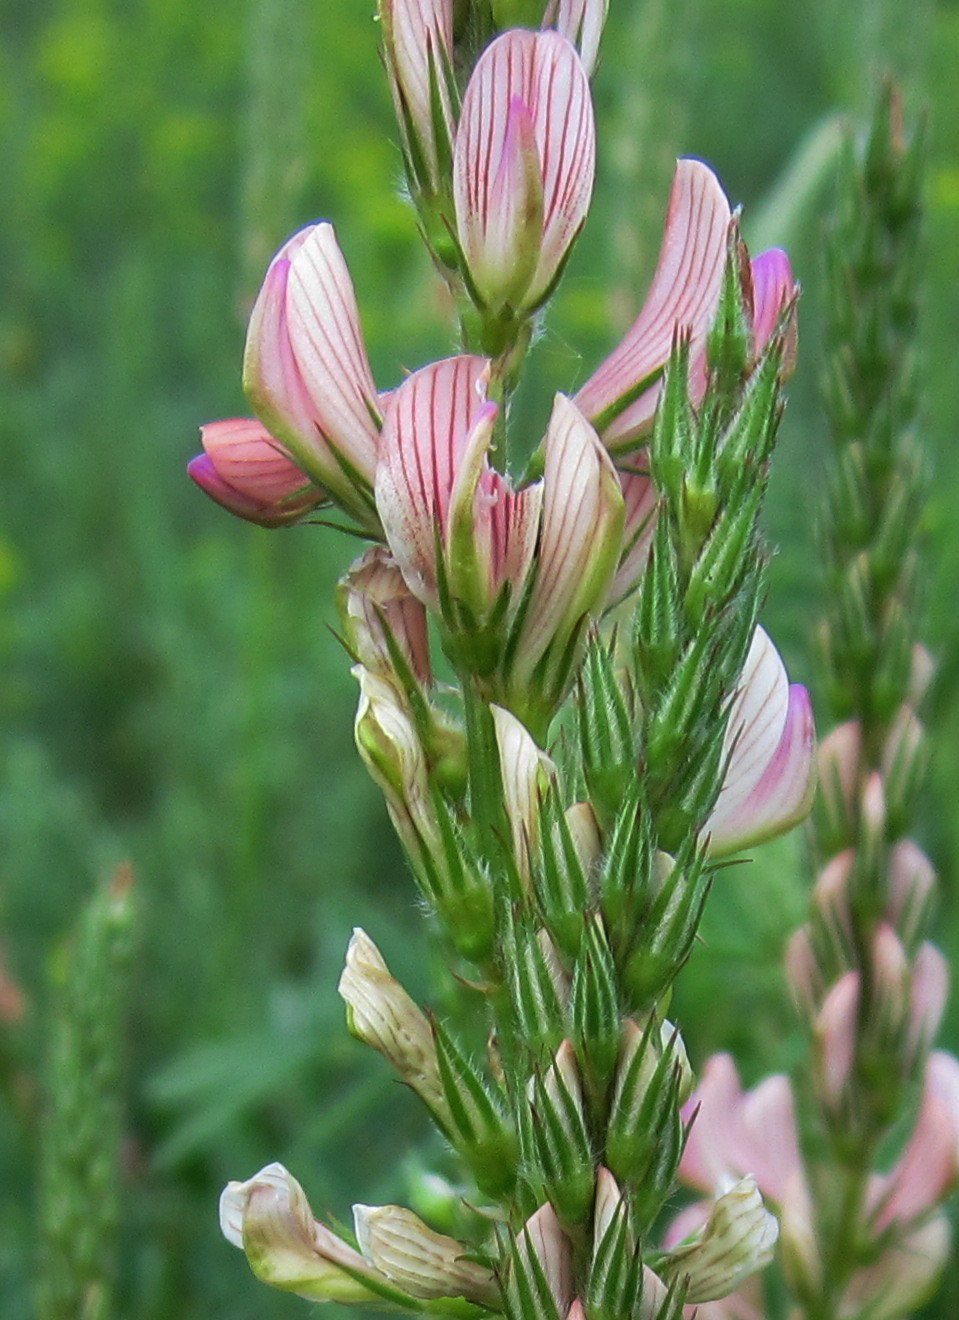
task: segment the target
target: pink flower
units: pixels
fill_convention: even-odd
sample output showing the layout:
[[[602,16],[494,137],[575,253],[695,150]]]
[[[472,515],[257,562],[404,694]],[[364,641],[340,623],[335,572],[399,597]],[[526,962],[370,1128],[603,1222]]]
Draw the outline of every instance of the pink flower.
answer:
[[[507,697],[533,702],[558,679],[551,657],[567,655],[569,641],[604,600],[619,551],[624,505],[610,460],[592,429],[568,400],[558,395],[543,444],[543,479],[519,491],[489,465],[487,456],[498,418],[498,407],[485,399],[486,360],[465,355],[437,363],[412,374],[396,391],[386,415],[376,486],[376,504],[392,552],[412,592],[430,608],[442,612],[450,631],[475,638],[489,624],[495,631],[482,642],[485,658],[473,657],[484,674],[492,675],[501,661],[509,638],[510,672],[501,675],[497,699],[522,715]]]
[[[579,390],[574,399],[613,452],[627,451],[651,426],[661,390],[662,375],[678,328],[690,336],[694,404],[699,402],[706,383],[705,348],[707,335],[716,312],[724,273],[731,212],[725,195],[713,171],[696,159],[679,160],[671,191],[657,268],[643,308],[620,344]],[[760,353],[776,325],[780,311],[795,289],[787,256],[777,250],[757,256],[752,266],[754,347]]]
[[[325,499],[324,492],[310,482],[286,454],[283,448],[258,421],[249,419],[229,419],[209,423],[200,429],[204,453],[192,459],[187,468],[189,476],[211,498],[237,516],[264,527],[279,527],[298,522]]]
[[[422,189],[435,193],[442,191],[445,181],[440,157],[449,159],[455,127],[452,93],[453,0],[380,0],[379,6],[383,30],[385,59],[396,113],[402,136],[409,174]]]
[[[552,27],[578,48],[582,63],[588,75],[593,73],[598,56],[599,45],[608,10],[609,0],[548,0],[542,23],[542,27]]]
[[[483,304],[492,310],[532,311],[547,298],[587,214],[595,169],[595,134],[587,76],[572,44],[556,33],[511,30],[499,37],[480,56],[466,90],[454,148],[453,187],[457,231],[469,274]]]
[[[787,1271],[793,1278],[815,1278],[819,1267],[812,1225],[812,1207],[799,1146],[794,1100],[788,1077],[778,1075],[767,1078],[750,1092],[743,1093],[735,1066],[730,1056],[722,1053],[707,1060],[699,1086],[682,1109],[683,1119],[692,1124],[679,1169],[680,1178],[693,1188],[711,1195],[736,1180],[751,1174],[764,1197],[779,1211],[782,1252]]]
[[[705,829],[713,855],[722,855],[748,847],[785,831],[807,816],[815,787],[815,735],[808,693],[801,685],[790,685],[781,658],[764,630],[757,628],[743,669],[739,689],[730,711],[726,740],[728,762],[722,788]]]
[[[306,227],[288,240],[272,262],[250,317],[244,361],[244,386],[257,415],[307,475],[366,526],[376,529],[371,492],[378,449],[380,405],[363,343],[353,286],[331,225],[322,223]]]

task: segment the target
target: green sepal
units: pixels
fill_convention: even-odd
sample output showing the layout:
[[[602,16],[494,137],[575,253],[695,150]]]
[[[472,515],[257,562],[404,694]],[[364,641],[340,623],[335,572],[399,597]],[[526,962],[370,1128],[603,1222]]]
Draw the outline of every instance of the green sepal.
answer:
[[[580,947],[586,912],[591,899],[590,881],[574,843],[558,789],[552,785],[544,800],[538,851],[533,870],[533,886],[545,924],[558,947],[567,958],[575,958]]]
[[[689,381],[690,349],[688,335],[676,333],[665,373],[663,388],[656,414],[649,448],[650,470],[656,486],[666,497],[671,507],[675,509],[678,504],[686,474],[691,469],[696,450],[697,426],[690,399]]]
[[[625,1199],[620,1202],[602,1237],[595,1246],[586,1286],[585,1308],[590,1320],[618,1320],[637,1315],[642,1294],[643,1276],[641,1244],[633,1232],[631,1215]]]
[[[586,654],[579,678],[576,703],[583,768],[592,804],[601,820],[614,814],[622,800],[624,793],[635,778],[637,758],[632,714],[614,668],[612,646],[593,632],[589,637]]]
[[[518,1162],[518,1143],[515,1130],[491,1095],[480,1073],[467,1059],[442,1024],[434,1019],[432,1027],[437,1053],[437,1063],[451,1122],[450,1139],[472,1173],[480,1190],[486,1195],[498,1199],[509,1194],[516,1182]]]
[[[667,519],[659,518],[654,532],[649,558],[640,586],[633,622],[633,656],[640,696],[645,706],[649,707],[655,695],[661,692],[671,678],[681,651],[685,634],[679,580],[679,566]]]
[[[586,1092],[592,1104],[599,1103],[614,1072],[619,1051],[620,1017],[616,970],[602,919],[596,914],[587,923],[579,956],[574,967],[570,1001],[571,1036],[580,1066]]]
[[[614,822],[599,877],[600,905],[617,959],[623,959],[631,949],[635,932],[647,907],[652,875],[653,842],[651,813],[646,809],[641,779],[637,777],[627,791]]]
[[[514,911],[512,905],[506,905],[500,951],[502,966],[509,990],[517,1037],[534,1060],[555,1053],[567,1033],[566,1012],[555,981],[555,970],[550,968],[537,932]]]
[[[654,1003],[670,985],[690,954],[711,883],[711,873],[707,868],[702,847],[687,837],[684,847],[673,863],[649,909],[633,951],[624,970],[624,987],[629,997],[631,1008],[644,1008]]]
[[[504,1312],[508,1320],[566,1320],[560,1313],[542,1265],[537,1256],[528,1230],[524,1227],[521,1232],[521,1243],[511,1239],[507,1249],[507,1275],[503,1291]]]
[[[560,1070],[554,1066],[550,1071],[552,1087],[539,1072],[534,1075],[530,1103],[531,1129],[539,1171],[546,1194],[562,1225],[571,1229],[584,1223],[591,1210],[594,1197],[595,1170],[590,1141],[581,1108],[567,1086]]]

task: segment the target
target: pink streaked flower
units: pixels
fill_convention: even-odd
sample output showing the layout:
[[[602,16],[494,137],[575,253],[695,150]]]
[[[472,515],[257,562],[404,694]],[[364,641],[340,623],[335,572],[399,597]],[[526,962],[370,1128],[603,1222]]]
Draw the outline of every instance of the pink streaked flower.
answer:
[[[331,225],[322,223],[306,227],[288,240],[272,262],[250,317],[244,360],[244,387],[257,415],[308,475],[366,526],[375,527],[371,493],[378,449],[380,406],[362,338],[353,286]]]
[[[690,337],[693,402],[698,404],[706,384],[705,355],[706,338],[717,308],[724,274],[731,209],[716,175],[701,160],[683,159],[678,162],[671,191],[657,267],[645,303],[626,336],[577,393],[573,400],[596,427],[612,452],[628,451],[651,428],[662,387],[662,374],[678,329]],[[758,355],[775,328],[781,310],[795,290],[786,254],[773,250],[756,258],[752,266],[754,348]]]
[[[239,418],[216,421],[201,427],[201,441],[205,452],[188,463],[188,475],[207,495],[236,516],[264,527],[281,527],[300,521],[326,499],[324,492],[310,482],[299,467],[292,463],[281,445],[257,420]]]
[[[533,310],[546,299],[588,211],[595,169],[595,133],[587,75],[573,45],[558,33],[512,30],[497,38],[481,55],[466,89],[454,148],[453,189],[458,237],[472,281],[485,305],[492,310]]]
[[[710,1057],[702,1073],[700,1084],[682,1109],[683,1120],[692,1124],[679,1169],[680,1178],[689,1186],[712,1195],[740,1178],[751,1174],[764,1197],[778,1209],[784,1263],[791,1278],[815,1278],[819,1268],[812,1222],[812,1206],[799,1147],[795,1108],[790,1081],[783,1075],[770,1076],[750,1092],[743,1093],[734,1062],[728,1054]]]
[[[338,582],[336,596],[345,640],[356,660],[366,668],[382,677],[393,678],[395,674],[390,642],[394,645],[407,664],[413,677],[426,688],[432,683],[426,616],[422,602],[412,595],[396,563],[384,547],[377,545],[365,552]]]
[[[891,1172],[874,1187],[871,1198],[877,1231],[895,1222],[908,1225],[940,1204],[959,1183],[959,1060],[944,1052],[933,1052],[927,1061],[921,1103],[915,1127],[898,1162]]]
[[[618,554],[624,507],[615,471],[597,436],[570,402],[558,395],[543,444],[543,479],[518,491],[487,462],[499,409],[485,398],[486,360],[465,355],[437,363],[412,374],[396,391],[386,415],[376,487],[377,508],[392,552],[412,592],[431,608],[442,612],[452,630],[474,635],[496,612],[500,635],[485,642],[487,673],[493,673],[513,620],[519,618],[519,635],[511,641],[510,679],[500,698],[529,689],[534,677],[540,688],[552,677],[548,661],[556,647],[565,654],[570,637],[604,601]]]
[[[551,27],[576,46],[587,74],[591,75],[595,68],[598,56],[600,40],[608,12],[609,0],[548,0],[542,22],[544,28]]]
[[[455,129],[455,115],[451,100],[453,29],[453,0],[378,0],[382,23],[385,59],[394,104],[408,163],[420,186],[437,193],[443,189],[444,179],[440,164],[441,154],[448,159]]]
[[[743,670],[739,688],[730,712],[726,738],[728,761],[723,786],[705,829],[712,855],[723,855],[750,846],[786,831],[805,817],[810,808],[815,787],[815,735],[810,702],[805,687],[789,684],[781,658],[763,628],[756,628]]]

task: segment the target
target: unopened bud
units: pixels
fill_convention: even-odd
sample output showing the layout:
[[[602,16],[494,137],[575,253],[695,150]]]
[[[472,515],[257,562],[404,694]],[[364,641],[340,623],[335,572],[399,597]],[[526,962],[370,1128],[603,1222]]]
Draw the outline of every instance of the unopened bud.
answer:
[[[753,1178],[744,1178],[716,1201],[705,1226],[690,1242],[673,1250],[659,1270],[667,1278],[680,1272],[688,1278],[686,1301],[690,1303],[706,1302],[728,1296],[747,1278],[763,1268],[771,1261],[778,1234],[777,1221],[766,1210]]]
[[[858,972],[850,971],[843,975],[825,997],[814,1024],[817,1052],[817,1079],[823,1100],[830,1110],[835,1111],[841,1106],[851,1074],[855,1057],[856,1027],[860,989],[860,978]]]
[[[378,949],[362,929],[356,927],[350,942],[338,990],[347,1005],[347,1018],[350,1031],[385,1057],[403,1080],[417,1093],[445,1129],[449,1122],[431,1027],[425,1015],[391,974]]]
[[[906,947],[913,947],[921,932],[927,918],[935,890],[935,873],[929,859],[912,840],[902,840],[892,848],[889,858],[889,880],[888,915],[895,925]]]
[[[404,687],[408,677],[428,686],[431,678],[425,606],[410,591],[395,561],[383,546],[375,546],[358,559],[337,585],[337,602],[345,640],[356,659],[367,670]],[[397,661],[407,668],[408,674],[397,673]]]
[[[467,1259],[468,1248],[456,1239],[435,1233],[412,1212],[399,1206],[370,1207],[358,1204],[353,1207],[355,1233],[363,1255],[376,1269],[413,1297],[429,1300],[447,1297],[463,1297],[494,1310],[498,1307],[500,1294],[495,1278],[491,1271]]]
[[[512,1245],[504,1299],[508,1320],[560,1320],[567,1315],[574,1299],[574,1283],[572,1249],[553,1208],[548,1204],[541,1207],[527,1221]]]

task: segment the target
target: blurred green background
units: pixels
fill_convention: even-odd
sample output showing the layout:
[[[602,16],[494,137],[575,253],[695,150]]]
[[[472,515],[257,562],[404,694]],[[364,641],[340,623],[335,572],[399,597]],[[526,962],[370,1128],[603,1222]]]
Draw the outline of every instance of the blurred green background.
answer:
[[[194,490],[183,473],[201,421],[245,411],[238,380],[244,313],[271,252],[293,227],[320,216],[333,219],[354,276],[374,370],[382,386],[452,346],[443,307],[399,189],[400,165],[369,0],[256,0],[221,6],[176,0],[6,0],[0,56],[0,259],[4,273],[0,317],[0,668],[0,935],[10,976],[24,992],[23,1016],[0,1025],[0,1312],[5,1320],[28,1317],[35,1258],[37,1099],[61,950],[91,889],[125,858],[135,867],[139,915],[129,1014],[119,1315],[135,1320],[303,1315],[306,1304],[260,1287],[216,1229],[216,1198],[223,1183],[279,1158],[301,1177],[317,1210],[400,1198],[427,1131],[416,1105],[346,1033],[335,985],[351,925],[362,923],[415,994],[426,996],[432,955],[382,804],[352,748],[354,693],[345,658],[330,634],[332,584],[354,554],[351,543],[316,527],[270,534],[229,519]],[[921,832],[941,875],[944,899],[936,936],[953,958],[959,948],[955,858],[959,856],[956,578],[959,573],[959,371],[959,5],[703,0],[615,0],[596,92],[602,156],[595,209],[539,346],[524,405],[533,428],[541,426],[551,390],[571,387],[615,340],[651,271],[672,158],[682,153],[708,158],[745,211],[747,237],[788,246],[804,288],[800,359],[767,518],[778,553],[765,620],[799,679],[810,678],[805,641],[817,607],[812,525],[819,492],[823,427],[817,401],[820,241],[836,116],[863,110],[879,66],[900,72],[911,104],[931,110],[924,431],[937,471],[928,513],[928,636],[941,664],[931,720],[937,751]],[[805,903],[801,839],[790,840],[723,874],[677,1008],[694,1063],[716,1047],[734,1048],[747,1080],[797,1060],[802,1047],[781,983],[777,958]],[[929,1315],[959,1311],[956,1271]],[[943,1037],[959,1048],[959,1000],[954,999]]]

